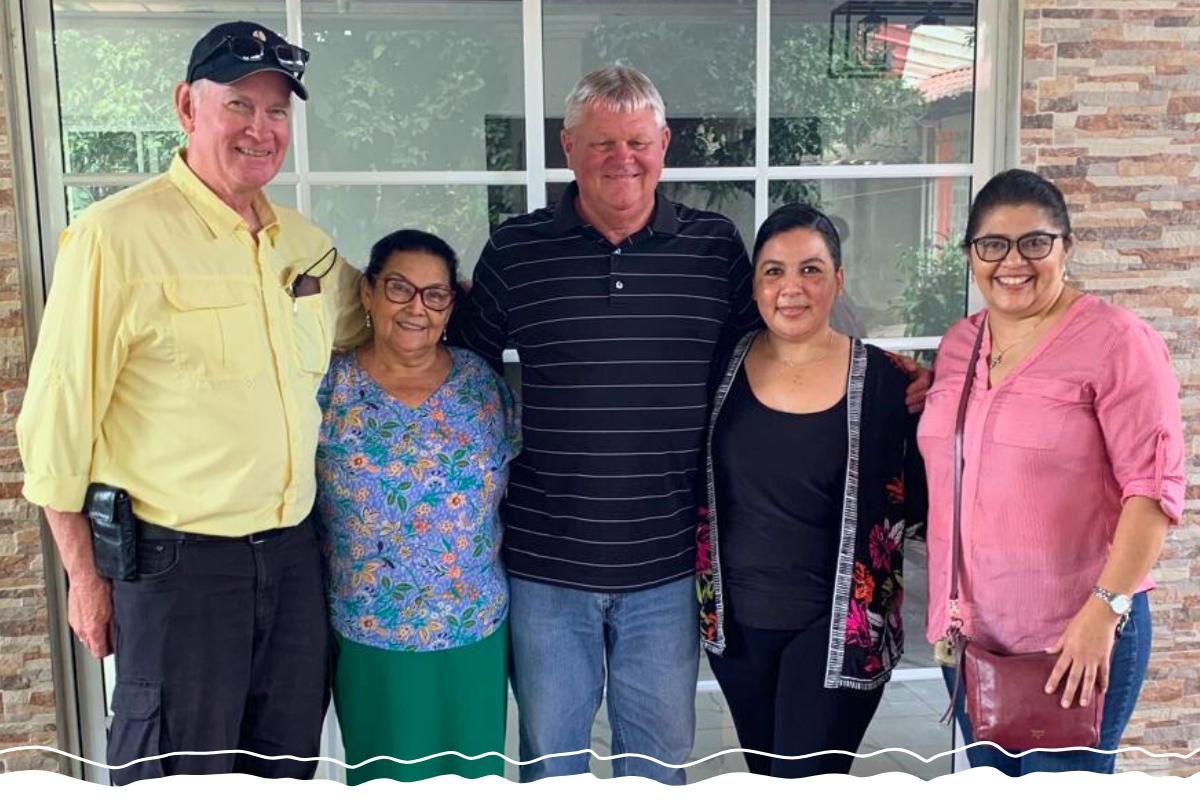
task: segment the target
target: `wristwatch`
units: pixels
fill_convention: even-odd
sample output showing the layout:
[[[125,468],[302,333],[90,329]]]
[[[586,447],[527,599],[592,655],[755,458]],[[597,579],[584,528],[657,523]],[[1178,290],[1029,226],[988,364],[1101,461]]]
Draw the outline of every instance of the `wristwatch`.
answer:
[[[1094,586],[1091,591],[1091,595],[1098,598],[1106,603],[1115,614],[1120,617],[1126,616],[1132,608],[1132,599],[1129,595],[1121,594],[1110,591],[1098,586]]]

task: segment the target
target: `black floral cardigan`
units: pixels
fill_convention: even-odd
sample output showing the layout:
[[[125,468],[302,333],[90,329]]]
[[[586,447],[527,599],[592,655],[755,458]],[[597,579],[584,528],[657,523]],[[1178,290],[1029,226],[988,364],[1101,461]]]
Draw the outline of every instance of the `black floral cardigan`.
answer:
[[[854,339],[847,391],[848,459],[841,531],[831,613],[831,626],[824,685],[828,688],[872,689],[886,682],[902,654],[903,538],[923,536],[927,502],[924,471],[915,439],[917,416],[908,414],[903,401],[909,378],[887,352]],[[706,497],[701,503],[701,521],[697,530],[697,573],[702,645],[718,656],[725,650],[723,593],[721,584],[719,518],[711,443],[712,434],[733,380],[758,332],[749,332],[737,342],[729,356],[714,359],[712,404],[704,460]]]

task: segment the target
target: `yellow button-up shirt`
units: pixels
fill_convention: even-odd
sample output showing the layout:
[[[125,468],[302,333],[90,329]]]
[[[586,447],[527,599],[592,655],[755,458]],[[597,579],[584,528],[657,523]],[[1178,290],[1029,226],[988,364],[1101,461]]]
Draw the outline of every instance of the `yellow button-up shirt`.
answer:
[[[320,282],[320,293],[294,298],[288,293],[295,278],[330,250],[330,238],[294,210],[274,207],[261,193],[253,205],[263,226],[255,238],[244,219],[210,191],[191,171],[180,153],[166,173],[92,205],[63,233],[17,433],[25,471],[24,495],[30,502],[62,511],[81,511],[88,483],[108,483],[128,490],[138,518],[188,532],[236,536],[299,523],[309,512],[315,500],[314,459],[321,415],[315,395],[328,365],[332,343],[350,341],[361,332],[361,308],[354,286],[359,273],[340,259]],[[317,276],[332,264],[329,256],[311,272]]]

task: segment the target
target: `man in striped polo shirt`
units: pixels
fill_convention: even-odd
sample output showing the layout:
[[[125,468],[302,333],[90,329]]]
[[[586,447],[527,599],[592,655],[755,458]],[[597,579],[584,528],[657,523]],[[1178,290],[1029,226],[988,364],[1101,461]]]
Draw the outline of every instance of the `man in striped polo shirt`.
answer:
[[[685,762],[692,748],[698,655],[697,610],[693,584],[696,470],[706,417],[706,379],[714,346],[725,327],[748,328],[757,318],[745,245],[729,218],[673,203],[656,190],[670,137],[662,99],[650,80],[635,68],[617,66],[598,69],[582,79],[567,99],[562,145],[576,177],[559,204],[509,221],[496,231],[480,257],[460,324],[463,341],[500,368],[504,348],[516,348],[522,365],[524,451],[513,464],[505,512],[505,560],[511,581],[513,685],[520,709],[521,760],[590,748],[592,723],[606,690],[614,753],[642,754],[672,765]],[[685,771],[633,756],[613,761],[614,775],[639,775],[675,785],[685,782]],[[587,753],[542,760],[521,768],[521,780],[588,772]]]
[[[562,145],[576,178],[557,205],[509,221],[494,233],[475,268],[474,285],[457,319],[458,337],[501,369],[504,348],[516,348],[522,365],[524,451],[513,464],[505,509],[505,561],[510,578],[513,687],[519,704],[521,761],[590,748],[592,722],[606,695],[615,753],[639,754],[613,761],[614,776],[637,775],[676,785],[687,779],[676,766],[688,760],[694,740],[694,698],[699,652],[698,613],[693,582],[696,515],[694,487],[707,410],[706,379],[717,339],[746,330],[758,322],[748,255],[734,224],[724,216],[675,204],[657,191],[670,136],[662,98],[647,76],[629,66],[599,68],[582,79],[567,98]],[[521,767],[521,781],[589,771],[587,753],[541,760]],[[923,370],[910,391],[910,407],[921,404],[930,376]]]

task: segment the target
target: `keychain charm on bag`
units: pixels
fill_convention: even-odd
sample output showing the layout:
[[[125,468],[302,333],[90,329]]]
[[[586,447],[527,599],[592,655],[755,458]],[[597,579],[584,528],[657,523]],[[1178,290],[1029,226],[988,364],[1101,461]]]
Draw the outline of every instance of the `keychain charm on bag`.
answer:
[[[952,641],[947,635],[934,642],[934,656],[936,663],[940,666],[954,668],[957,664],[957,655]]]
[[[939,638],[934,644],[934,657],[937,664],[942,667],[957,668],[965,637],[962,633],[962,621],[959,615],[957,596],[957,575],[952,581],[951,596],[948,603],[948,613],[950,620],[950,626],[943,637]]]

